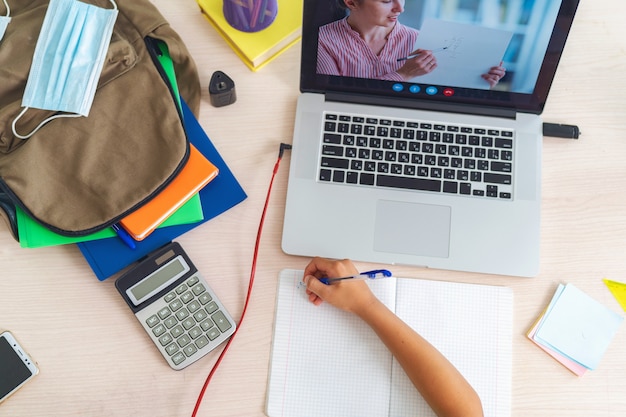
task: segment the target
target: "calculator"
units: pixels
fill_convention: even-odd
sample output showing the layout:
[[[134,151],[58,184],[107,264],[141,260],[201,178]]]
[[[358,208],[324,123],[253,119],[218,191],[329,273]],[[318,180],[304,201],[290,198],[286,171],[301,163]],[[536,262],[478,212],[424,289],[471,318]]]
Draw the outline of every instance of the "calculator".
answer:
[[[236,326],[235,322],[179,244],[175,242],[171,242],[146,256],[141,262],[118,278],[115,285],[119,292],[135,315],[169,365],[176,370],[183,369],[201,358],[224,342],[235,332]]]

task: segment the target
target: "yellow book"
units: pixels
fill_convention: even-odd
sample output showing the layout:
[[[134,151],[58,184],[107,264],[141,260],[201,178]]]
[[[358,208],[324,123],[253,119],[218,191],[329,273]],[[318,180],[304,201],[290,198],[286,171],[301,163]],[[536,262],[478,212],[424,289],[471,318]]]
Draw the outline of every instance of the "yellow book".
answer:
[[[225,19],[222,8],[224,2],[213,0],[197,0],[201,10],[208,20],[249,68],[255,71],[261,68],[287,49],[300,40],[302,28],[303,0],[278,0],[278,12],[275,20],[268,28],[255,32],[243,32],[232,27]]]

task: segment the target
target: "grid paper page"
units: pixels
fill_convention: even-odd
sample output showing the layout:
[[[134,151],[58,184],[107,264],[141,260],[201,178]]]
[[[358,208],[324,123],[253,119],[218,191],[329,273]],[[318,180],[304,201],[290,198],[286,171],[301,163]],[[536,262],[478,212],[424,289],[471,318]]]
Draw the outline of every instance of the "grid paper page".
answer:
[[[379,417],[388,415],[392,356],[371,329],[355,316],[337,309],[325,303],[317,307],[308,301],[304,287],[299,286],[303,271],[285,270],[280,273],[275,322],[274,337],[271,358],[267,403],[267,416],[274,417],[339,416],[348,417]],[[393,307],[395,291],[395,278],[372,282],[370,286],[382,301]]]
[[[513,296],[511,289],[504,287],[409,279],[397,279],[397,301],[396,314],[432,344],[450,360],[478,393],[481,399],[485,417],[506,417],[511,415],[512,330],[512,318]],[[398,363],[394,359],[391,408],[390,416],[395,417],[412,415],[425,416],[436,416],[416,390]]]
[[[303,287],[299,287],[303,271],[285,270],[280,274],[266,414],[271,417],[339,416],[367,417],[396,416],[435,416],[432,411],[414,388],[406,375],[374,333],[356,317],[325,304],[315,308],[308,300]],[[371,282],[372,289],[387,306],[440,350],[459,370],[477,391],[483,404],[485,417],[508,417],[511,412],[512,321],[513,294],[509,288],[411,279],[391,279]]]

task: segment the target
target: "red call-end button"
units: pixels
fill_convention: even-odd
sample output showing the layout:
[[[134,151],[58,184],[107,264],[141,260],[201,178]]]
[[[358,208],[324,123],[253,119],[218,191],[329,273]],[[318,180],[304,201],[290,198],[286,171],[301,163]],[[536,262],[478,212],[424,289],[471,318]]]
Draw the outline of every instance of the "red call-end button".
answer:
[[[443,95],[447,97],[450,97],[454,95],[454,90],[451,88],[445,88],[443,91]]]

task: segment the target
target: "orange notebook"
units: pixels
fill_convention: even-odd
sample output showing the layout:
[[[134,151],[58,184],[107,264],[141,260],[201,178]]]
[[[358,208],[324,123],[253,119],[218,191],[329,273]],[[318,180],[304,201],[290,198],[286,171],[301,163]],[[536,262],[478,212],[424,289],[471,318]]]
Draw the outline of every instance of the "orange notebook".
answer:
[[[218,168],[206,159],[194,146],[190,144],[190,154],[187,163],[170,184],[151,200],[147,203],[121,220],[120,224],[134,239],[139,241],[144,239],[172,214],[213,179],[218,175]]]

